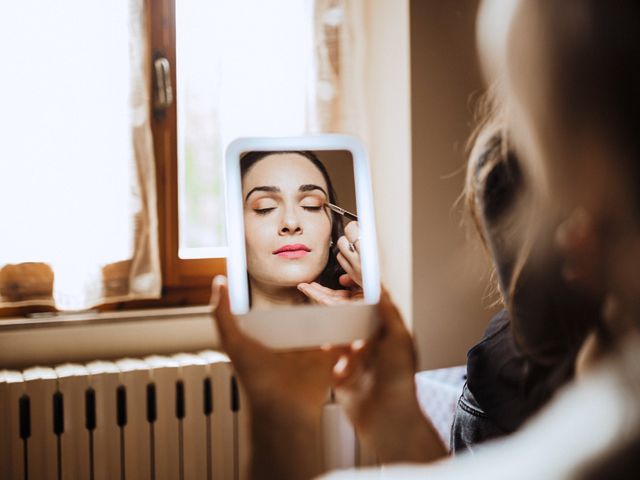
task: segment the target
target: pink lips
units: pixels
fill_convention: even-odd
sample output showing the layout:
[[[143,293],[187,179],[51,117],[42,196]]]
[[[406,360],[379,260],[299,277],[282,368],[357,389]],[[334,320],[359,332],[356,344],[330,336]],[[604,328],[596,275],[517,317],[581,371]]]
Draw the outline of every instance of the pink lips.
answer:
[[[288,259],[297,259],[303,257],[312,250],[304,244],[288,244],[281,247],[271,253],[280,257]]]

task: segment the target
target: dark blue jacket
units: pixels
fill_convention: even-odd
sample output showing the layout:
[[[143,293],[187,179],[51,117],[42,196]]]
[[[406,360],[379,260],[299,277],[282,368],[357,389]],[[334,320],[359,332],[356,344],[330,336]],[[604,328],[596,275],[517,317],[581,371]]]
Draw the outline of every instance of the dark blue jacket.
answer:
[[[570,360],[560,364],[544,366],[535,363],[521,354],[515,342],[508,311],[504,310],[493,317],[488,326],[481,341],[469,350],[467,357],[467,380],[457,405],[451,432],[450,446],[453,453],[465,450],[473,451],[474,446],[487,440],[514,432],[549,400],[558,387],[573,375],[573,366]]]

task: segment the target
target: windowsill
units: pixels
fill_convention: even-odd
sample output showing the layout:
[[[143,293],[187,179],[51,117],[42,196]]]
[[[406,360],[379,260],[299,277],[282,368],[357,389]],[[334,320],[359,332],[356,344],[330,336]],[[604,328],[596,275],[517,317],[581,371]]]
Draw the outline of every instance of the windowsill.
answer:
[[[23,368],[35,365],[54,365],[67,362],[84,362],[100,359],[115,359],[129,356],[142,357],[153,354],[166,354],[216,348],[219,344],[211,315],[211,306],[201,306],[106,312],[91,312],[38,315],[31,318],[26,317],[0,319],[0,364],[5,368]]]
[[[212,309],[209,305],[199,306],[166,308],[103,312],[92,311],[80,312],[65,312],[37,313],[24,317],[20,317],[0,319],[0,334],[6,331],[27,329],[87,325],[97,325],[106,323],[169,319],[180,317],[211,315]]]

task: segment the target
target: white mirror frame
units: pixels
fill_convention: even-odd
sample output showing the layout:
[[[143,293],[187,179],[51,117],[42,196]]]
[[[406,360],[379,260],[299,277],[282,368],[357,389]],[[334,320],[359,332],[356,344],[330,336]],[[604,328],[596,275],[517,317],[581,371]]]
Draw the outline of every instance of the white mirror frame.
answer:
[[[302,348],[327,344],[344,344],[359,338],[367,338],[374,330],[377,323],[377,315],[373,306],[378,303],[380,296],[380,276],[370,169],[367,155],[360,141],[351,136],[335,134],[322,134],[291,137],[262,137],[240,138],[229,144],[226,153],[226,185],[228,254],[227,261],[227,273],[232,313],[239,316],[241,327],[256,339],[275,348]],[[346,150],[352,153],[360,238],[359,247],[362,263],[364,303],[334,307],[312,306],[292,307],[265,311],[251,311],[247,275],[245,244],[244,217],[240,164],[240,157],[243,153],[253,151],[286,151],[290,150],[322,151],[337,150]]]

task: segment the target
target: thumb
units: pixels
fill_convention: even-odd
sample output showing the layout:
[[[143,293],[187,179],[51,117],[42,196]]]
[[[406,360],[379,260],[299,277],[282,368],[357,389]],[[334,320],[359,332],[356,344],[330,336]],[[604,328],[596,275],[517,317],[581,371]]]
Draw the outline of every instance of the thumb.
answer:
[[[360,286],[353,280],[349,274],[345,273],[345,274],[340,275],[339,280],[340,285],[346,288],[355,288]]]
[[[378,311],[382,320],[381,327],[387,333],[392,335],[405,334],[409,334],[404,323],[401,315],[397,307],[392,300],[388,291],[386,288],[382,287],[381,297],[378,306]]]
[[[238,340],[242,334],[239,330],[236,318],[231,311],[226,277],[220,275],[215,277],[212,283],[211,305],[214,306],[213,315],[221,341],[226,350],[229,350]]]
[[[216,303],[213,312],[213,316],[222,345],[225,351],[229,356],[236,367],[241,368],[242,366],[251,365],[252,361],[260,361],[260,355],[265,353],[266,349],[262,344],[246,335],[240,328],[237,318],[231,311],[226,278],[223,276],[218,276],[213,280],[212,287],[212,303]],[[246,354],[251,351],[251,355]]]

